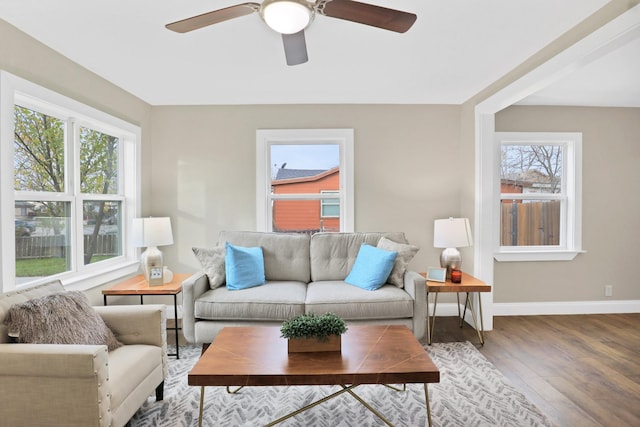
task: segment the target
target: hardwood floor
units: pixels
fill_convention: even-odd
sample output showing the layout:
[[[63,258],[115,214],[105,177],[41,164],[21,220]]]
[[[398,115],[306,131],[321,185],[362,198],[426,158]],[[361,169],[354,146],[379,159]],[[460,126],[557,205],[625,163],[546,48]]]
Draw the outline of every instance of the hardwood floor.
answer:
[[[609,426],[613,427],[630,426],[640,426],[640,314],[607,314],[603,315],[535,316],[494,317],[494,330],[485,333],[485,345],[479,349],[507,378],[549,417],[557,426]],[[461,331],[455,317],[438,317],[434,335],[434,342],[443,341],[468,340],[477,344],[478,338],[474,331],[467,323]]]

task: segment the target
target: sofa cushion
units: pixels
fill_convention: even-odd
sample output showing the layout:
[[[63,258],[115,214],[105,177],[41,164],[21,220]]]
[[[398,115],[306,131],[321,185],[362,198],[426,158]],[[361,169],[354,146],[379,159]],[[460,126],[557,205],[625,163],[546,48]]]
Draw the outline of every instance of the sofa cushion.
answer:
[[[23,343],[44,344],[81,344],[106,345],[110,351],[122,346],[100,316],[90,305],[88,299],[84,293],[77,291],[55,293],[14,305],[10,309],[5,321],[10,333],[15,333],[19,335],[18,341]]]
[[[374,291],[368,291],[348,284],[343,281],[322,281],[308,283],[306,303],[306,313],[322,314],[328,312],[332,312],[346,320],[384,319],[409,318],[413,316],[413,300],[409,294],[393,285],[387,284]]]
[[[357,257],[349,274],[345,279],[346,283],[371,291],[379,288],[385,284],[394,265],[397,253],[371,246],[363,243],[358,253]]]
[[[109,379],[108,379],[111,403],[111,408],[115,409],[118,408],[129,399],[133,393],[144,393],[145,389],[139,386],[147,380],[154,370],[162,370],[162,361],[164,349],[161,346],[133,344],[135,345],[125,345],[109,353]],[[127,404],[131,405],[134,402],[139,399],[130,399],[134,401]]]
[[[225,247],[221,245],[218,245],[210,249],[192,247],[192,250],[202,267],[204,272],[208,277],[210,288],[214,289],[225,283],[226,276],[225,265]]]
[[[282,321],[304,313],[304,307],[306,295],[306,283],[293,281],[267,281],[265,285],[244,290],[230,291],[225,287],[209,290],[199,297],[195,303],[194,316],[199,319],[210,320],[273,320]]]
[[[232,245],[227,242],[225,245],[225,253],[226,288],[236,290],[249,288],[265,284],[264,262],[263,253],[261,247],[243,247]]]
[[[235,245],[247,247],[258,246],[263,249],[265,276],[266,280],[277,281],[283,281],[290,280],[308,283],[310,279],[309,252],[309,236],[305,234],[276,233],[244,231],[222,231],[219,235],[219,243],[227,242]]]
[[[393,268],[387,280],[387,282],[402,288],[404,287],[404,275],[408,265],[419,249],[417,246],[395,242],[383,236],[379,241],[377,246],[378,248],[397,252],[397,254]]]
[[[310,268],[312,281],[338,280],[343,281],[347,276],[351,270],[362,244],[368,244],[376,247],[381,237],[385,237],[396,242],[407,243],[404,233],[400,232],[388,233],[368,232],[366,233],[316,233],[311,237],[310,246]]]

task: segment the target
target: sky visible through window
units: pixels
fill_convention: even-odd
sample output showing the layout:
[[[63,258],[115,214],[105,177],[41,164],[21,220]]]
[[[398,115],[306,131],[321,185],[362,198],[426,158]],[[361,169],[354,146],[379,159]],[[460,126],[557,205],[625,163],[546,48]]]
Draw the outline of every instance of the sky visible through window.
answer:
[[[280,144],[276,145],[271,145],[271,166],[276,169],[281,167],[286,163],[286,169],[314,169],[327,170],[339,165],[339,145],[335,144],[311,144],[303,145]]]

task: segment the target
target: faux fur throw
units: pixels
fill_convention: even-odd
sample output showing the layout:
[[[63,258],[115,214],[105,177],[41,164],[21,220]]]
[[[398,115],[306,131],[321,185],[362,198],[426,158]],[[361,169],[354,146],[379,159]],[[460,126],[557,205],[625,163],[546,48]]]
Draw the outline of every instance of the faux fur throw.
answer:
[[[109,352],[123,345],[119,342],[100,316],[91,306],[85,294],[78,291],[67,291],[48,295],[11,306],[5,321],[10,333],[19,333],[18,341],[22,343],[47,344],[80,344],[107,345]]]

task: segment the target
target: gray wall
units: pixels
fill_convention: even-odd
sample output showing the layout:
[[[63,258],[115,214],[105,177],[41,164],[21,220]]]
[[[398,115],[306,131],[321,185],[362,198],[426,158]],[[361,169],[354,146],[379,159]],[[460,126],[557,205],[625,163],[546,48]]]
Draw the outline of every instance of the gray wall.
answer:
[[[495,279],[494,302],[504,302],[623,300],[640,300],[640,287],[635,279],[640,275],[640,227],[638,221],[640,206],[640,193],[637,187],[640,180],[640,108],[535,107],[512,106],[496,115],[496,131],[524,131],[583,132],[583,249],[588,252],[578,255],[573,261],[531,262],[495,262]],[[613,284],[613,298],[604,298],[604,287]]]
[[[151,211],[152,215],[171,215],[176,239],[175,245],[163,249],[172,270],[186,272],[197,269],[198,264],[191,251],[192,246],[210,246],[216,243],[219,231],[225,229],[254,230],[256,226],[256,152],[256,130],[271,128],[353,128],[355,136],[355,231],[376,231],[385,230],[404,231],[409,241],[421,247],[411,266],[419,272],[438,263],[438,250],[432,248],[433,219],[459,214],[459,178],[456,172],[459,149],[460,106],[378,105],[278,105],[261,106],[152,107],[152,123],[153,149],[150,157],[145,157],[145,166],[152,168]]]

